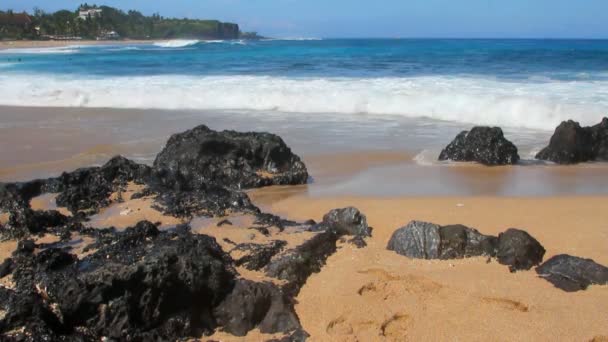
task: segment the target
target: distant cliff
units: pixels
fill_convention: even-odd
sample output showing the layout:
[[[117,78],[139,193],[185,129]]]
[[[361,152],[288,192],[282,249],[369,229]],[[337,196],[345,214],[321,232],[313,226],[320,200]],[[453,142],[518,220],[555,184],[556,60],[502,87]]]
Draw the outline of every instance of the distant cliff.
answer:
[[[83,5],[75,11],[62,10],[52,13],[46,13],[37,9],[34,14],[5,12],[0,11],[0,39],[41,39],[51,36],[57,37],[62,36],[79,37],[85,39],[163,39],[186,38],[211,39],[238,39],[241,35],[238,24],[221,22],[217,20],[205,20],[166,18],[159,15],[145,16],[140,12],[131,10],[127,12],[107,6],[93,6]],[[27,23],[20,19],[27,18]]]

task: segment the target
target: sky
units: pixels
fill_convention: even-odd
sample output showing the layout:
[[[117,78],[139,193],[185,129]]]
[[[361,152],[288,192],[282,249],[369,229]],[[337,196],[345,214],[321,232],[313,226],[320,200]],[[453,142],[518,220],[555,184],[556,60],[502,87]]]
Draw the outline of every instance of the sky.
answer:
[[[182,17],[228,21],[238,23],[243,31],[256,31],[262,35],[276,37],[308,37],[329,38],[336,37],[347,38],[354,37],[421,38],[430,37],[453,38],[608,38],[608,0],[377,0],[373,1],[353,0],[180,0],[164,1],[136,0],[99,0],[98,5],[104,4],[125,10],[135,9],[147,14],[157,13],[167,17]],[[21,11],[38,7],[47,11],[76,8],[84,1],[58,0],[0,0],[0,8]],[[94,0],[87,0],[91,5]]]

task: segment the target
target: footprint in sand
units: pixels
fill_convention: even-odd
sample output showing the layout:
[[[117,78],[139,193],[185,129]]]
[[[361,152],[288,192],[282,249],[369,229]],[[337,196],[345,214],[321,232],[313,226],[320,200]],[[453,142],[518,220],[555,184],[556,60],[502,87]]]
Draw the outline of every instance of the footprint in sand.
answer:
[[[523,303],[513,300],[505,298],[499,298],[485,297],[480,300],[484,303],[490,304],[497,305],[505,309],[516,311],[525,312],[529,312],[529,306]]]
[[[410,319],[409,315],[402,313],[397,313],[382,323],[380,327],[380,332],[381,336],[385,337],[390,340],[399,341],[403,341],[407,340],[408,323]]]
[[[591,342],[608,342],[608,336],[595,336],[594,338],[589,341]]]
[[[329,323],[326,329],[326,332],[331,335],[349,335],[353,333],[353,329],[351,325],[347,322],[344,316],[340,316]]]
[[[377,280],[367,283],[358,289],[357,293],[362,296],[383,293],[386,299],[394,295],[398,295],[404,293],[422,294],[426,295],[433,294],[439,291],[443,286],[435,282],[423,277],[410,275],[400,276],[392,274],[382,269],[367,269],[365,270],[358,271],[358,273],[374,276]]]

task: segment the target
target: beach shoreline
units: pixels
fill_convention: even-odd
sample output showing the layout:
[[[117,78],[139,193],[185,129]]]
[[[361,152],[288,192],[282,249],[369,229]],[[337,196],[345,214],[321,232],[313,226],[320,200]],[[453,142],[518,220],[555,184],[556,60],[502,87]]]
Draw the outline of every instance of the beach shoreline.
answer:
[[[53,48],[73,46],[97,46],[120,45],[142,45],[158,43],[165,43],[171,41],[170,39],[160,39],[156,40],[152,39],[148,40],[136,40],[126,39],[124,40],[16,40],[12,41],[0,40],[0,50],[15,49],[47,48]]]

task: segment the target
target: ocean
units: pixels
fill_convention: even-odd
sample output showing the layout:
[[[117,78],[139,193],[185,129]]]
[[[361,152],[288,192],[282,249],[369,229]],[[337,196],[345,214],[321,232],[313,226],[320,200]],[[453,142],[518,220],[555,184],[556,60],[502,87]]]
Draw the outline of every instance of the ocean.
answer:
[[[484,194],[486,190],[474,191],[466,185],[453,189],[461,180],[450,181],[448,187],[436,180],[443,164],[436,161],[438,153],[459,131],[475,125],[493,125],[503,127],[506,136],[518,146],[524,165],[539,165],[533,157],[548,141],[554,128],[563,120],[572,119],[586,125],[598,123],[608,112],[608,40],[365,39],[275,39],[255,41],[209,41],[187,40],[131,45],[72,46],[53,48],[10,49],[0,51],[0,106],[72,108],[67,114],[41,115],[2,115],[0,127],[32,126],[54,128],[50,135],[65,130],[85,130],[92,136],[102,133],[112,137],[110,142],[100,138],[94,141],[121,145],[91,159],[99,163],[111,153],[118,152],[148,163],[169,134],[203,123],[217,129],[263,130],[278,133],[299,153],[306,155],[340,152],[389,150],[406,152],[417,167],[440,166],[432,171],[415,169],[419,185],[428,180],[428,186],[402,190],[389,182],[382,193],[401,194]],[[523,176],[509,174],[505,185],[488,193],[511,194],[608,193],[608,187],[594,182],[580,184],[581,175],[572,176],[566,189],[556,190],[530,184],[550,181],[531,168],[516,168]],[[402,169],[390,169],[358,181],[375,189],[381,180],[405,174]],[[0,152],[0,167],[11,166],[25,158],[29,150]],[[59,154],[52,158],[71,158],[78,151],[66,148],[63,136],[53,150]],[[40,159],[39,153],[26,162]]]

